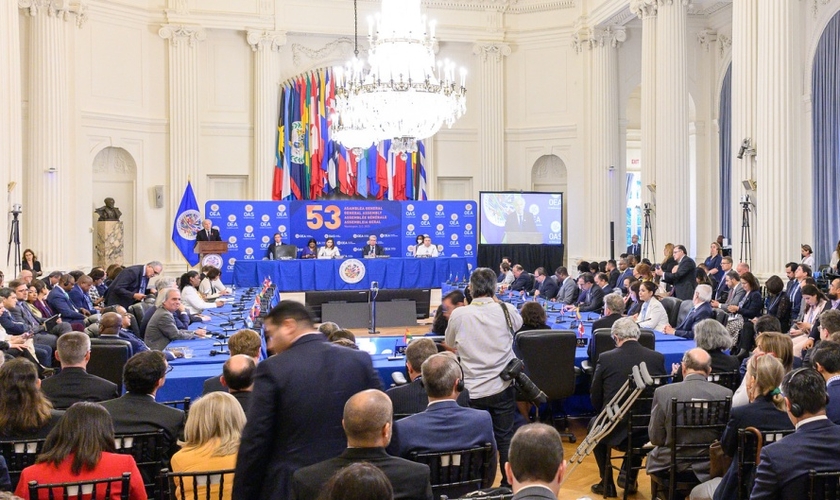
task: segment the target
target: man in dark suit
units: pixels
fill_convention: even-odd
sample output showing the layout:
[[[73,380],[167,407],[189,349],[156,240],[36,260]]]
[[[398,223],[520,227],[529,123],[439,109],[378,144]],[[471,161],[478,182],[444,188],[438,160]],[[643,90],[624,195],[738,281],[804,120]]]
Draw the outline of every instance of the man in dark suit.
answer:
[[[608,281],[609,285],[613,288],[620,288],[622,284],[618,283],[618,279],[621,274],[618,269],[616,260],[611,259],[607,261],[606,272],[608,276]]]
[[[554,300],[567,305],[573,304],[578,298],[580,290],[575,280],[569,276],[567,268],[562,265],[555,270],[555,277],[558,283],[559,289]]]
[[[89,295],[88,292],[93,285],[93,280],[87,275],[81,275],[75,285],[68,291],[68,295],[72,303],[76,308],[80,312],[85,316],[89,316],[97,313],[97,312]]]
[[[611,294],[613,291],[613,286],[610,285],[608,275],[605,273],[598,273],[594,275],[595,283],[597,285],[601,288],[603,293],[605,296]]]
[[[694,260],[687,256],[686,248],[682,245],[676,245],[674,248],[674,258],[678,264],[671,269],[667,270],[661,268],[656,270],[657,274],[662,277],[665,282],[671,284],[674,289],[674,296],[682,300],[689,300],[692,298],[696,284],[695,272],[696,266]]]
[[[620,273],[617,281],[617,285],[621,290],[623,294],[627,294],[628,292],[624,284],[625,278],[633,278],[633,267],[630,266],[628,257],[622,257],[618,262],[618,269]]]
[[[559,290],[558,282],[555,276],[546,276],[546,271],[544,267],[539,267],[534,271],[533,296],[536,297],[541,297],[546,300],[555,298]]]
[[[669,384],[657,388],[654,393],[651,415],[648,431],[650,441],[655,447],[647,457],[646,468],[648,474],[667,474],[671,458],[670,445],[674,442],[675,436],[671,435],[671,401],[673,397],[680,401],[707,400],[720,400],[733,395],[731,390],[706,380],[711,371],[711,357],[704,349],[694,348],[684,354],[682,364],[683,382]],[[693,473],[698,481],[702,482],[709,479],[709,460],[690,462],[681,462],[679,473]],[[714,430],[698,430],[691,439],[698,438],[695,442],[712,441],[720,437],[719,432]],[[708,455],[708,448],[704,450],[696,448],[687,449],[680,447],[677,442],[677,454]]]
[[[203,220],[203,229],[196,233],[196,242],[207,241],[222,241],[219,230],[212,227],[212,222],[208,219]]]
[[[7,284],[13,291],[17,302],[15,306],[6,308],[12,319],[16,323],[24,324],[28,326],[30,332],[35,333],[35,343],[43,341],[48,345],[55,345],[55,338],[72,330],[70,323],[63,323],[59,317],[53,327],[47,332],[46,318],[39,318],[34,315],[26,303],[28,291],[27,285],[19,280],[12,280]],[[16,333],[12,331],[6,333]]]
[[[582,292],[586,292],[585,298],[582,300],[579,299],[578,304],[565,306],[565,310],[572,310],[578,307],[581,312],[601,312],[604,305],[604,292],[594,281],[594,276],[590,273],[582,273],[578,279],[578,284]]]
[[[370,389],[357,393],[348,400],[344,408],[342,423],[346,436],[347,447],[339,456],[296,470],[293,476],[292,495],[282,497],[297,500],[316,500],[323,486],[334,473],[350,464],[363,461],[372,464],[384,472],[393,486],[395,500],[423,499],[432,500],[432,492],[430,482],[430,471],[427,465],[387,455],[385,448],[391,440],[392,410],[390,399],[381,391]],[[235,494],[234,498],[245,498]]]
[[[422,412],[427,408],[429,399],[421,373],[422,364],[432,356],[439,352],[435,344],[431,339],[420,338],[410,342],[405,351],[406,363],[406,370],[409,377],[410,383],[388,389],[386,393],[392,401],[393,413],[400,416],[411,415]],[[465,407],[469,407],[469,393],[466,389],[456,396],[458,404]]]
[[[512,291],[527,291],[533,288],[533,281],[530,274],[524,270],[522,266],[518,264],[513,266],[512,271],[514,275],[514,280],[509,289]]]
[[[254,372],[256,368],[256,363],[252,357],[242,354],[233,355],[223,364],[223,373],[221,379],[223,386],[226,387],[228,392],[235,397],[242,407],[243,411],[247,412],[250,405],[250,397],[253,389],[254,381]]]
[[[233,498],[260,499],[290,498],[292,471],[338,456],[346,444],[341,422],[345,402],[355,393],[370,388],[381,389],[381,382],[367,353],[331,344],[313,325],[313,318],[304,305],[293,301],[282,301],[266,317],[264,325],[267,340],[275,354],[258,365],[246,424],[241,438],[233,489]]]
[[[370,235],[366,245],[362,248],[362,257],[371,257],[380,256],[384,255],[384,250],[382,246],[377,243],[377,235]]]
[[[722,303],[727,301],[730,290],[726,278],[727,273],[732,270],[733,262],[731,257],[723,257],[721,260],[721,272],[719,272],[714,275],[715,280],[715,290],[713,300]]]
[[[90,359],[91,349],[91,340],[85,333],[71,332],[63,335],[58,340],[55,356],[61,365],[61,371],[52,377],[45,379],[41,385],[42,391],[57,409],[69,408],[73,403],[81,401],[98,402],[110,400],[119,397],[116,384],[86,372],[86,367]]]
[[[811,358],[815,369],[822,375],[826,382],[826,391],[829,397],[826,406],[826,414],[829,419],[837,425],[840,420],[840,344],[828,340],[824,340],[820,342]]]
[[[143,300],[151,286],[151,279],[161,273],[163,267],[161,263],[156,261],[152,261],[145,265],[136,265],[127,267],[121,271],[109,286],[105,296],[105,302],[106,306],[115,305],[121,305],[127,309],[136,302]]]
[[[631,373],[633,367],[644,361],[651,376],[665,375],[664,355],[643,346],[638,342],[641,332],[638,326],[632,318],[621,318],[612,325],[612,335],[616,342],[617,347],[600,355],[593,375],[590,393],[591,401],[596,411],[600,411],[616,395]],[[609,448],[624,446],[627,440],[627,426],[625,421],[617,426],[612,433],[600,441],[593,452],[599,467],[601,482],[592,486],[592,492],[607,496],[615,496],[615,486],[612,482],[612,473],[605,474],[609,466]],[[629,478],[625,479],[624,485],[632,492],[636,489],[636,471],[632,471]],[[641,445],[646,441],[646,437],[640,436]],[[637,467],[641,464],[641,459],[632,466]]]
[[[689,340],[694,339],[694,326],[701,321],[714,317],[714,313],[710,304],[712,292],[711,286],[703,284],[697,286],[693,298],[693,308],[680,324],[675,328],[667,324],[662,331],[667,334],[672,334]]]
[[[602,329],[611,329],[615,322],[622,318],[625,305],[621,296],[617,294],[611,294],[605,297],[605,305],[604,316],[593,322],[592,329],[593,333]],[[589,342],[588,349],[591,357],[591,351],[593,342]]]
[[[119,398],[101,403],[109,412],[113,420],[115,433],[130,433],[153,432],[163,428],[164,434],[164,447],[168,450],[170,455],[177,450],[177,441],[182,434],[185,422],[185,414],[181,410],[157,403],[155,399],[156,392],[164,384],[168,366],[163,353],[156,351],[146,351],[134,355],[127,362],[123,371],[124,384],[127,392]]]
[[[84,324],[85,315],[77,309],[70,299],[69,293],[75,285],[75,280],[71,274],[66,274],[61,277],[58,285],[50,291],[46,299],[47,303],[54,312],[61,315],[62,319],[71,323]]]
[[[242,354],[249,356],[253,359],[255,363],[259,363],[261,352],[261,340],[259,334],[253,330],[247,329],[242,329],[233,334],[228,340],[228,348],[231,357]],[[221,382],[222,373],[217,376],[211,377],[205,380],[203,384],[202,396],[215,391],[225,391],[226,389]]]
[[[426,453],[462,450],[483,446],[488,443],[493,445],[491,474],[484,478],[483,489],[492,486],[497,468],[496,461],[496,444],[490,414],[486,411],[461,406],[455,401],[463,389],[463,373],[457,359],[450,353],[433,354],[422,365],[422,377],[428,397],[428,407],[423,411],[395,422],[392,440],[387,450],[389,454],[408,459],[413,452]]]
[[[554,427],[539,423],[535,423],[522,426],[517,431],[512,439],[510,446],[510,461],[505,465],[507,477],[511,478],[512,489],[514,493],[513,500],[556,500],[565,473],[566,463],[563,457],[563,447],[560,435]]]
[[[827,419],[825,410],[827,397],[823,378],[817,371],[810,368],[800,368],[786,375],[781,387],[789,417],[797,430],[778,442],[765,445],[760,454],[760,463],[756,469],[756,478],[750,498],[758,500],[767,499],[804,500],[809,498],[808,471],[813,469],[819,472],[840,470],[840,454],[836,453],[840,445],[840,427]]]
[[[537,231],[533,215],[525,209],[526,201],[520,196],[516,196],[514,200],[514,211],[508,214],[507,215],[505,221],[505,233],[518,232],[533,232]]]
[[[641,246],[638,241],[639,240],[638,235],[631,235],[631,245],[628,246],[626,252],[627,254],[635,256],[637,261],[641,261]]]

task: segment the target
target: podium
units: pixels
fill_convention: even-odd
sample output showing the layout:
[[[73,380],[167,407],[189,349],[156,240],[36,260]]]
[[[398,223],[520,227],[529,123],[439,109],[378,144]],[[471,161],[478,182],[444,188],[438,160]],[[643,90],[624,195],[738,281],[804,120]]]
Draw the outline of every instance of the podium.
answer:
[[[223,260],[221,255],[228,252],[228,243],[224,241],[201,241],[196,243],[194,249],[194,253],[200,254],[200,266],[210,265],[221,270],[223,266]]]

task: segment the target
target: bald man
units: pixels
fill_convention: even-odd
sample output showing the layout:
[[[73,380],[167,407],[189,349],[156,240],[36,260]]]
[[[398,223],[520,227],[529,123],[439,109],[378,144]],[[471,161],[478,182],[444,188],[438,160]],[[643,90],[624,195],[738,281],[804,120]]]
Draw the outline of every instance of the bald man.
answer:
[[[229,393],[235,397],[242,407],[243,411],[247,412],[249,408],[250,398],[254,382],[254,372],[256,368],[256,362],[252,357],[244,354],[237,354],[230,357],[223,365],[223,373],[220,379],[221,384],[226,387]]]
[[[392,405],[389,397],[382,391],[371,389],[354,394],[345,404],[342,423],[347,439],[347,449],[338,457],[297,470],[293,475],[292,498],[296,500],[316,500],[322,487],[335,472],[353,463],[360,462],[368,462],[382,470],[390,481],[394,489],[394,499],[432,499],[432,492],[429,479],[430,473],[428,466],[388,455],[384,450],[391,440],[392,426]]]

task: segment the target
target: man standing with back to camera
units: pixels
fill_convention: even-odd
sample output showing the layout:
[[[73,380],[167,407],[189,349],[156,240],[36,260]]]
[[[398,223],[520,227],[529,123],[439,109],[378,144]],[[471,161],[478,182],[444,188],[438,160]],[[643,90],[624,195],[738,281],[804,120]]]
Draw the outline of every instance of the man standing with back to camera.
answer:
[[[512,332],[522,327],[522,319],[515,307],[495,300],[496,276],[490,268],[477,268],[470,277],[469,289],[473,297],[472,304],[452,310],[445,336],[446,344],[456,350],[463,368],[465,385],[470,394],[470,407],[486,410],[491,414],[494,434],[499,452],[499,463],[502,474],[501,486],[511,486],[503,468],[507,462],[510,443],[514,430],[514,421],[516,408],[515,391],[512,382],[501,379],[500,374],[514,357]]]

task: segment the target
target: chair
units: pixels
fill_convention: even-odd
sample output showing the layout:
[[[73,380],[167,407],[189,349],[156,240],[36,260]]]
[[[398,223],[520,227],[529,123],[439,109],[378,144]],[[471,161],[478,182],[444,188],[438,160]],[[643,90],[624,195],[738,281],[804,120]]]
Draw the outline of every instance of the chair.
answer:
[[[10,439],[11,440],[0,441],[0,455],[5,458],[11,481],[11,487],[13,491],[16,487],[21,473],[24,468],[34,464],[37,457],[43,447],[45,439],[22,439],[18,440]]]
[[[121,477],[115,477],[102,479],[73,482],[45,484],[39,484],[38,481],[30,481],[28,487],[30,499],[39,499],[39,490],[47,490],[49,500],[52,500],[57,497],[66,500],[74,499],[81,500],[109,500],[111,498],[111,488],[119,483],[120,487],[120,500],[128,500],[130,491],[129,487],[131,472],[124,472]],[[55,489],[61,489],[61,495],[55,495]]]
[[[493,457],[492,445],[488,443],[483,446],[465,450],[423,453],[412,452],[410,456],[411,461],[428,465],[430,470],[430,481],[434,497],[445,494],[449,495],[460,496],[482,488],[490,487],[496,470],[491,471],[490,467]]]
[[[145,313],[149,308],[153,307],[153,305],[142,302],[141,302],[130,305],[127,312],[131,314],[134,318],[136,320],[136,324],[139,325],[142,323],[142,320]]]
[[[95,338],[91,340],[91,352],[90,359],[87,365],[87,372],[105,379],[117,384],[119,393],[123,391],[123,382],[122,378],[124,366],[132,354],[132,348],[129,342],[119,339],[105,339]]]
[[[190,407],[190,397],[186,397],[182,400],[177,400],[161,402],[160,404],[166,405],[176,409],[181,409],[185,414],[185,421],[188,416]]]
[[[724,387],[728,388],[734,392],[739,388],[741,380],[740,371],[736,370],[731,372],[725,372],[711,373],[707,378],[708,381]]]
[[[116,453],[132,455],[143,478],[144,485],[150,498],[154,497],[157,477],[162,468],[166,466],[167,458],[167,451],[164,446],[164,431],[160,429],[152,432],[125,434],[115,434],[115,441]]]
[[[549,403],[562,400],[574,394],[576,373],[575,360],[575,353],[577,342],[576,334],[568,330],[531,330],[518,333],[517,341],[527,373],[535,385],[541,389],[548,397]],[[559,418],[552,413],[551,418],[554,425],[560,420],[564,423],[561,435],[568,437],[570,442],[576,442],[574,434],[568,431],[568,425],[567,416],[560,405],[561,414]]]
[[[666,475],[651,474],[651,499],[662,498],[658,495],[667,491],[666,499],[676,498],[677,491],[686,496],[691,489],[699,483],[692,472],[679,473],[680,466],[709,460],[709,447],[713,441],[721,436],[727,424],[731,407],[731,396],[721,400],[679,401],[673,397],[671,401],[671,423],[670,464]]]
[[[756,465],[757,453],[759,446],[775,442],[781,439],[785,436],[794,432],[793,430],[764,431],[760,432],[761,442],[756,434],[749,430],[738,429],[738,445],[735,459],[737,462],[737,477],[739,486],[738,495],[738,500],[745,500],[749,498],[755,480],[754,473],[754,469]]]
[[[685,300],[680,303],[676,325],[677,326],[681,324],[690,312],[694,306],[693,302],[689,300]]]
[[[592,360],[584,359],[581,365],[583,372],[590,375],[594,373],[600,355],[615,348],[615,342],[612,338],[610,329],[600,329],[592,333],[592,343],[593,341],[592,352]],[[639,343],[652,350],[655,350],[655,336],[653,331],[648,329],[642,329]]]
[[[837,500],[840,496],[840,471],[822,472],[817,472],[814,470],[809,470],[809,494],[808,498],[811,500]]]
[[[230,469],[199,472],[171,472],[167,469],[162,469],[158,477],[157,487],[158,493],[157,500],[224,500],[225,483],[231,484],[233,480],[234,469]],[[189,499],[185,494],[185,479],[188,486],[191,482],[193,494]],[[209,492],[206,485],[210,485]]]
[[[682,302],[680,299],[673,297],[663,297],[660,301],[664,308],[667,314],[669,320],[669,324],[673,327],[678,326],[678,318],[679,314],[680,306]]]
[[[715,319],[721,324],[725,326],[728,316],[728,314],[724,311],[720,309],[714,309]]]

